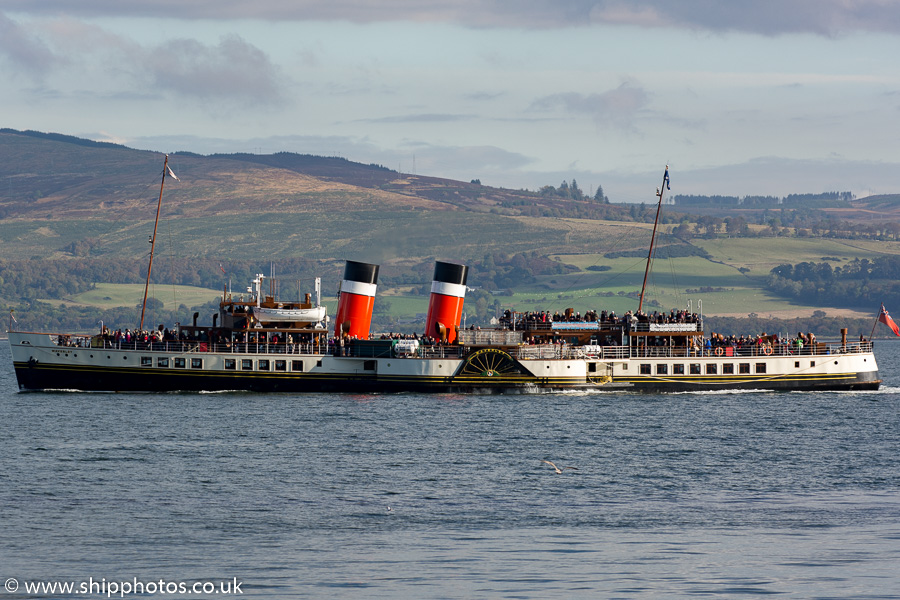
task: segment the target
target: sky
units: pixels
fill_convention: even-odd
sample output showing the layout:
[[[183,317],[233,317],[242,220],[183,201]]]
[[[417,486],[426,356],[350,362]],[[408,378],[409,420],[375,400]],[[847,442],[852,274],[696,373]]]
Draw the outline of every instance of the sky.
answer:
[[[517,189],[534,189],[573,180],[589,194],[599,185],[613,202],[653,202],[666,165],[670,166],[672,194],[772,195],[850,190],[858,196],[900,192],[900,0],[455,0],[0,0],[0,127],[62,133],[162,152],[294,152],[341,157],[403,171]]]

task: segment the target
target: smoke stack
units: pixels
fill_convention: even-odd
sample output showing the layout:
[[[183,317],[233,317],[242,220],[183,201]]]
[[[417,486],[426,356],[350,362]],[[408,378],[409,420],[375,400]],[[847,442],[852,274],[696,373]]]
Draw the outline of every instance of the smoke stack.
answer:
[[[468,266],[438,261],[436,261],[430,299],[426,320],[426,335],[431,336],[448,343],[454,343],[457,338],[457,329],[461,321],[466,286]]]
[[[334,331],[336,337],[346,334],[361,339],[368,339],[374,303],[379,266],[370,264],[352,261],[346,261]]]

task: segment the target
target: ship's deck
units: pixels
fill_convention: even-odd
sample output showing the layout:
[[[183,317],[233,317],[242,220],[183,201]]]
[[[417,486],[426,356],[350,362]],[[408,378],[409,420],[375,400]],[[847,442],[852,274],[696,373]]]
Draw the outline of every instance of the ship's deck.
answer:
[[[822,342],[800,348],[787,343],[738,347],[728,346],[700,350],[681,346],[614,346],[555,344],[508,344],[462,345],[420,344],[413,351],[394,347],[389,340],[351,341],[345,345],[253,342],[214,343],[199,341],[130,342],[99,339],[95,336],[48,336],[52,343],[62,348],[101,348],[131,351],[159,352],[179,354],[197,353],[281,355],[328,355],[365,358],[373,358],[390,356],[413,359],[444,358],[462,358],[472,350],[484,347],[498,347],[518,360],[541,359],[575,359],[594,358],[604,360],[623,360],[633,358],[671,358],[682,359],[809,356],[872,352],[873,344],[869,342],[831,343]]]

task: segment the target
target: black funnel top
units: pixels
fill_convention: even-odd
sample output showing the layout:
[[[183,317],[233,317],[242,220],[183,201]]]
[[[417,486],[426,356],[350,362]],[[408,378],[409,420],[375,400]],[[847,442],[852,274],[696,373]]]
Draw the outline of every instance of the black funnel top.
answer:
[[[465,285],[467,281],[468,266],[446,262],[436,261],[433,280],[438,282]]]
[[[376,284],[379,270],[379,265],[370,264],[348,260],[345,265],[344,280],[370,284]]]

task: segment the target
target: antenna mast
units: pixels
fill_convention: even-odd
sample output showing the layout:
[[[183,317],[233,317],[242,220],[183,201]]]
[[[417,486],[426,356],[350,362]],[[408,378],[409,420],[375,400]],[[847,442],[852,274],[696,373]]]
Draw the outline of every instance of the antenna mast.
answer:
[[[169,171],[167,166],[168,154],[165,157],[157,209],[153,233],[151,240],[151,247],[148,270],[143,299],[139,331],[143,331],[143,326],[147,300],[148,292],[153,260],[159,218],[163,191],[165,179]]]
[[[641,312],[647,281],[652,259],[660,212],[664,193],[667,188],[669,189],[669,180],[668,165],[666,165],[665,172],[663,178],[662,184],[656,193],[658,201],[657,211],[651,238],[650,247],[648,254],[639,302],[638,312]]]

